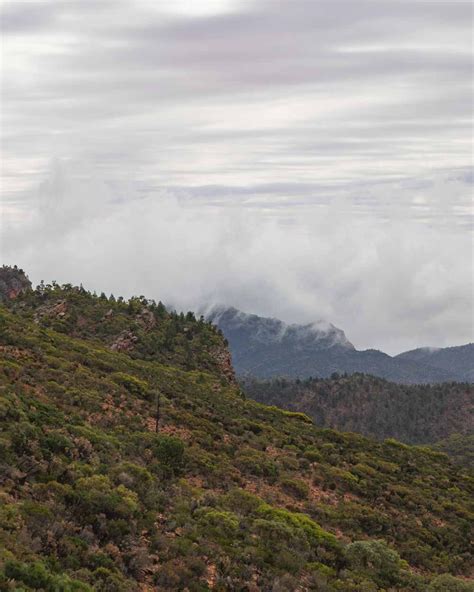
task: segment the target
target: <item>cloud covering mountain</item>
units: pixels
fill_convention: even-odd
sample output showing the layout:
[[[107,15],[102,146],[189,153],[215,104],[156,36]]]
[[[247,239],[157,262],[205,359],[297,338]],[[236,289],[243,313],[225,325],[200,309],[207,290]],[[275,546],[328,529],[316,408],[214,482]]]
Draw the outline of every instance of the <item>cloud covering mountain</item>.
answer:
[[[275,318],[266,318],[244,313],[233,308],[216,307],[207,313],[207,318],[219,327],[228,340],[236,372],[243,380],[247,377],[264,379],[281,377],[306,379],[310,377],[326,378],[334,374],[344,374],[363,373],[385,378],[398,383],[413,384],[452,382],[472,382],[474,377],[471,370],[474,366],[474,344],[435,350],[419,349],[392,357],[377,349],[357,350],[341,330],[331,324],[321,322],[304,325],[288,325]]]
[[[345,328],[358,348],[381,347],[392,354],[422,345],[444,346],[472,341],[471,130],[471,44],[470,5],[466,2],[381,1],[361,0],[346,2],[207,0],[164,2],[91,0],[4,2],[2,6],[3,73],[2,84],[2,199],[0,219],[1,262],[22,264],[34,281],[80,277],[91,288],[157,295],[185,308],[220,302],[305,325],[320,317]]]

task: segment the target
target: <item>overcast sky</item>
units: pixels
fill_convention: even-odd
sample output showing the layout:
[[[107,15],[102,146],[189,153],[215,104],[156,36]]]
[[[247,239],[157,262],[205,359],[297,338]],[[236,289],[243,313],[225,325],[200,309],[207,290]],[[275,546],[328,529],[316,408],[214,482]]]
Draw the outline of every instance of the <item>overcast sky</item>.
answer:
[[[392,353],[421,345],[442,346],[473,341],[472,200],[472,18],[470,1],[372,0],[148,0],[16,0],[2,3],[2,52],[1,116],[2,148],[1,262],[23,266],[33,281],[57,279],[127,296],[139,293],[187,308],[217,302],[292,322],[331,321],[359,348],[376,347]]]

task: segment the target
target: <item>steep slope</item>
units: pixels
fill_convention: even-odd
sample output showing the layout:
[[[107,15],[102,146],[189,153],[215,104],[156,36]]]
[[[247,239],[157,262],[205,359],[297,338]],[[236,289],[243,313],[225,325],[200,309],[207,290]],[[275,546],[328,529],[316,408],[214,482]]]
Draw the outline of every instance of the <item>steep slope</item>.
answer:
[[[467,436],[474,434],[474,386],[466,383],[450,383],[438,385],[401,385],[368,375],[356,374],[329,379],[310,379],[303,381],[274,380],[270,381],[246,380],[243,384],[245,392],[259,402],[276,405],[291,410],[307,413],[320,426],[355,432],[381,439],[392,437],[411,444],[431,444],[455,434]]]
[[[222,338],[211,326],[191,319],[176,323],[176,333],[163,351],[143,349],[139,318],[150,306],[131,300],[131,312],[123,312],[128,305],[71,288],[54,286],[18,296],[7,308],[0,306],[0,398],[1,448],[0,587],[5,590],[87,591],[214,590],[282,591],[305,590],[350,591],[395,589],[408,591],[473,590],[467,578],[473,569],[469,543],[472,523],[472,479],[449,463],[445,455],[388,441],[380,444],[357,435],[317,429],[305,415],[292,413],[246,400],[227,372]],[[135,346],[118,351],[115,336],[124,330],[126,316]],[[102,331],[104,300],[120,322],[113,330]],[[153,329],[160,336],[170,320],[158,318]],[[191,356],[184,355],[183,340],[192,332]]]
[[[461,346],[442,348],[420,348],[402,353],[395,357],[396,360],[409,361],[423,364],[446,371],[452,374],[456,374],[459,378],[470,382],[474,382],[474,342]]]
[[[368,373],[401,383],[429,383],[453,381],[460,377],[457,371],[431,366],[413,359],[394,358],[378,350],[357,351],[347,339],[344,332],[330,324],[320,323],[309,325],[288,325],[277,319],[271,319],[243,313],[234,308],[217,307],[208,313],[207,318],[221,329],[228,340],[237,374],[261,378],[282,377],[292,378],[327,377],[334,373]]]

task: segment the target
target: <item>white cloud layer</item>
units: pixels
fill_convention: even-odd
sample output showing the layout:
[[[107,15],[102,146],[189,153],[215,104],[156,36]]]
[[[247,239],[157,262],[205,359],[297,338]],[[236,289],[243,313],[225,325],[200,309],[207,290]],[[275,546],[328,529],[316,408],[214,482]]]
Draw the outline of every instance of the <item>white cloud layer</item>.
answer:
[[[36,281],[42,278],[83,283],[99,290],[144,294],[194,308],[206,301],[230,303],[247,311],[278,316],[287,321],[311,321],[321,317],[342,327],[357,346],[397,351],[419,345],[445,345],[472,341],[472,7],[470,1],[378,0],[64,0],[17,0],[2,2],[1,157],[2,202],[0,213],[0,260],[23,265]]]
[[[56,279],[61,282],[81,282],[89,288],[125,295],[142,294],[185,308],[197,309],[205,304],[226,303],[246,311],[275,316],[291,322],[310,322],[323,318],[342,328],[357,347],[378,347],[392,353],[420,345],[449,345],[472,340],[472,276],[466,272],[471,264],[470,235],[440,224],[433,228],[423,221],[406,218],[403,209],[384,219],[368,211],[361,213],[344,196],[318,208],[295,208],[291,216],[268,215],[264,208],[250,208],[238,204],[231,208],[199,203],[161,192],[141,197],[130,187],[122,194],[109,184],[74,175],[57,166],[54,175],[40,188],[35,209],[30,210],[28,219],[4,227],[2,248],[5,260],[17,263],[30,271],[34,281]]]

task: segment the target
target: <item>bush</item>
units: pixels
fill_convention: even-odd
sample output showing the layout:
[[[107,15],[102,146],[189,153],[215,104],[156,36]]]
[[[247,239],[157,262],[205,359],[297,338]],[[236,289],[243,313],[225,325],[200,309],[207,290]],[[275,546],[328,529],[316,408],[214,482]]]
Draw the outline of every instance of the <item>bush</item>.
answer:
[[[312,446],[308,447],[307,447],[304,453],[304,456],[308,461],[313,462],[317,462],[321,461],[323,457],[322,456],[321,452],[316,448]]]
[[[463,581],[449,574],[444,574],[437,577],[433,580],[428,588],[428,592],[474,592],[474,583],[470,582]]]
[[[239,452],[238,452],[235,459],[237,467],[243,472],[258,476],[275,477],[278,475],[278,467],[275,462],[263,453],[253,449],[245,449]]]
[[[234,489],[227,494],[224,498],[224,504],[237,513],[243,515],[253,514],[258,508],[262,504],[262,500],[258,497],[242,489]]]
[[[384,540],[374,540],[372,541],[357,541],[348,545],[344,554],[352,570],[369,576],[382,586],[396,584],[400,575],[400,571],[403,564],[397,552],[389,548]]]
[[[146,397],[148,392],[148,384],[144,381],[132,376],[125,373],[118,372],[111,375],[112,380],[116,383],[120,385],[125,387],[131,394],[140,397]]]
[[[50,452],[55,453],[64,453],[68,452],[74,448],[74,446],[70,439],[60,432],[55,430],[48,433],[46,435],[41,441],[41,446],[47,448]]]
[[[129,462],[122,462],[111,469],[110,476],[116,484],[120,484],[136,492],[141,496],[145,495],[153,482],[153,477],[148,470],[136,464]]]
[[[315,548],[320,545],[335,549],[339,549],[340,545],[335,536],[326,531],[318,524],[306,515],[302,513],[292,512],[282,509],[275,508],[263,502],[257,511],[257,515],[269,519],[285,524],[289,525],[304,532],[310,545]]]
[[[274,565],[291,573],[295,573],[302,568],[308,559],[311,549],[306,536],[302,530],[281,521],[261,518],[254,521],[253,528],[258,537],[257,544],[263,560],[269,564]]]
[[[281,485],[284,490],[291,495],[296,497],[299,499],[306,499],[309,494],[309,489],[308,485],[304,481],[297,479],[286,478],[281,481]]]
[[[184,443],[179,438],[171,436],[159,435],[152,447],[155,458],[159,461],[161,469],[165,475],[176,475],[182,470],[184,463]]]
[[[223,544],[229,544],[233,542],[238,532],[239,521],[236,515],[231,512],[212,509],[202,509],[199,513],[200,516],[199,521],[204,528],[205,536],[210,536]]]
[[[5,566],[5,574],[7,578],[23,584],[31,588],[48,592],[92,592],[93,590],[90,586],[77,580],[73,580],[65,575],[56,575],[49,572],[43,563],[39,562],[28,564],[15,561],[8,561]]]
[[[101,475],[95,475],[78,479],[73,495],[73,499],[79,509],[82,516],[95,520],[97,514],[103,513],[110,518],[130,518],[138,511],[138,501],[136,493],[128,489],[123,485],[114,488],[108,477]]]

